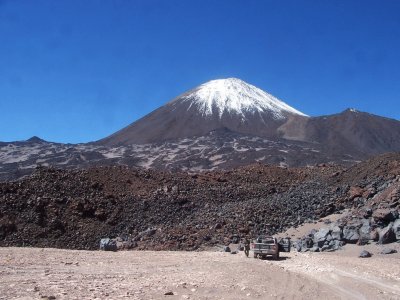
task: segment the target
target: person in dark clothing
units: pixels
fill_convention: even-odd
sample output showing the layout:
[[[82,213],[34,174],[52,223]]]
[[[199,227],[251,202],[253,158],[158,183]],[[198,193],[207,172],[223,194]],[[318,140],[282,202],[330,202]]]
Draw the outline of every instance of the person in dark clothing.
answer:
[[[249,257],[250,243],[249,239],[246,236],[244,243],[244,251],[246,256]]]

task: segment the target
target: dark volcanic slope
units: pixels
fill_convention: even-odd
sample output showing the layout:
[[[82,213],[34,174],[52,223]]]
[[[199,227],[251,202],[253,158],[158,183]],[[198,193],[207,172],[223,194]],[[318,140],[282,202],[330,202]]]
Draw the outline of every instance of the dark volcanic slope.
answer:
[[[80,169],[96,166],[125,165],[131,167],[141,167],[162,170],[178,170],[192,172],[221,169],[227,170],[241,166],[258,163],[286,166],[304,166],[327,162],[334,162],[345,165],[353,164],[356,159],[348,155],[335,155],[329,156],[321,150],[320,145],[294,141],[275,141],[252,136],[242,135],[225,130],[211,132],[207,135],[185,139],[172,140],[164,143],[113,147],[85,144],[76,145],[51,143],[35,143],[25,142],[9,143],[0,147],[0,182],[18,179],[32,173],[38,165],[51,166],[64,169]]]
[[[354,205],[360,208],[369,198],[377,196],[399,179],[400,154],[394,154],[380,157],[346,170],[333,166],[324,166],[294,169],[255,165],[225,172],[212,172],[196,175],[114,167],[95,168],[84,171],[68,171],[40,168],[30,177],[18,182],[0,183],[0,246],[24,245],[86,249],[97,249],[100,238],[120,236],[126,239],[133,239],[136,249],[184,249],[193,250],[203,246],[228,243],[233,236],[253,235],[267,230],[273,233]],[[360,192],[356,199],[352,193],[355,187],[362,190],[375,191],[366,193]],[[394,205],[398,200],[392,198]]]
[[[280,128],[284,138],[317,143],[322,146],[324,153],[331,155],[334,153],[348,154],[362,158],[370,155],[374,155],[387,152],[400,151],[400,123],[399,121],[349,109],[339,114],[312,118],[304,119],[298,119],[294,122],[286,124]]]
[[[225,130],[246,135],[254,135],[260,137],[274,138],[278,137],[277,129],[291,117],[308,118],[305,115],[256,87],[234,78],[210,81],[183,94],[123,129],[99,141],[98,144],[112,146],[151,143],[158,143],[171,140],[197,136],[203,136],[212,131]]]
[[[225,112],[221,116],[214,114],[207,116],[202,116],[196,107],[187,102],[177,99],[154,111],[137,121],[106,138],[98,141],[98,144],[112,146],[151,143],[157,143],[182,138],[207,135],[210,131],[225,129],[238,133],[254,135],[261,137],[277,138],[277,130],[285,121],[284,119],[280,120],[275,120],[267,113],[247,114],[244,121],[238,115]]]

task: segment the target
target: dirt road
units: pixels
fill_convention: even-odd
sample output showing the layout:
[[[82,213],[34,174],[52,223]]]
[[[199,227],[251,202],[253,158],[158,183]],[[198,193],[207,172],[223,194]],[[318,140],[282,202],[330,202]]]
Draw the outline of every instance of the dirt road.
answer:
[[[359,248],[355,250],[351,247],[346,250],[334,253],[291,253],[285,256],[279,261],[246,258],[242,252],[236,255],[219,252],[139,252],[135,251],[119,252],[80,251],[30,248],[0,248],[0,299],[116,299],[120,298],[133,299],[324,299],[400,299],[400,257],[397,253],[392,256],[375,255],[368,259],[359,259],[355,253]]]

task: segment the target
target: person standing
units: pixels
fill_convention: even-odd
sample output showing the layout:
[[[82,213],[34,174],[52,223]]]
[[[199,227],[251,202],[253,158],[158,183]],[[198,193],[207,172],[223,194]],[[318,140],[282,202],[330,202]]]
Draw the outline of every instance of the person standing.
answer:
[[[249,239],[246,236],[244,243],[244,251],[246,256],[249,257],[250,243]]]

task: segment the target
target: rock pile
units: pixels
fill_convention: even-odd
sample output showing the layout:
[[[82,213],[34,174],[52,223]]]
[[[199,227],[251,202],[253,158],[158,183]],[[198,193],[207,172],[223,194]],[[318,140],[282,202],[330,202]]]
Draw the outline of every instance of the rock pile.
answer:
[[[380,244],[385,244],[400,241],[400,207],[399,203],[400,187],[400,176],[397,175],[385,181],[376,181],[363,186],[351,187],[349,190],[349,198],[353,203],[353,209],[349,215],[332,224],[327,228],[322,228],[318,231],[314,230],[299,240],[296,244],[298,251],[330,251],[337,250],[346,243],[350,243],[360,245],[364,245],[373,242]]]
[[[322,228],[318,230],[313,230],[306,236],[300,239],[296,243],[296,248],[298,252],[304,252],[309,251],[314,252],[333,251],[338,249],[345,244],[343,237],[343,230],[339,226],[335,225],[328,228]]]
[[[135,241],[129,240],[125,241],[120,237],[119,237],[111,239],[109,238],[104,238],[100,240],[100,250],[107,251],[111,251],[126,250],[134,248],[136,245]]]
[[[374,171],[369,169],[374,160],[356,166],[347,170],[339,166],[329,165],[291,169],[262,165],[253,165],[229,171],[216,171],[197,174],[177,173],[121,167],[105,167],[82,170],[62,170],[40,168],[29,177],[16,182],[0,183],[0,246],[29,246],[80,249],[98,249],[100,240],[107,237],[113,240],[104,243],[106,248],[109,243],[132,249],[173,250],[194,250],[216,245],[227,245],[246,236],[251,237],[261,234],[273,234],[306,222],[310,222],[345,208],[352,208],[356,217],[342,222],[329,230],[312,235],[312,248],[316,245],[320,251],[341,246],[337,242],[356,242],[365,235],[372,236],[376,228],[381,228],[382,241],[390,240],[398,234],[399,183],[396,173],[400,164],[400,154],[375,158],[380,164]],[[389,209],[389,215],[378,209]],[[382,230],[390,225],[390,229]],[[311,245],[309,240],[305,245]]]

